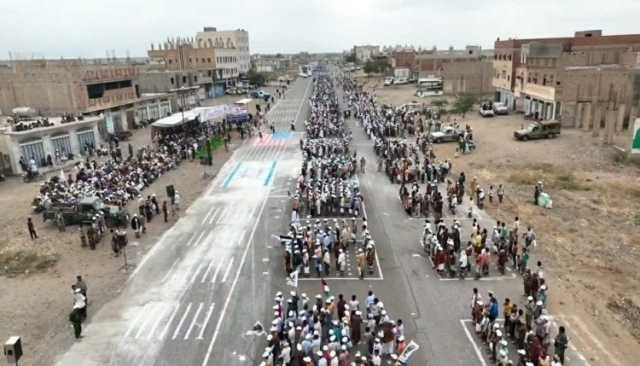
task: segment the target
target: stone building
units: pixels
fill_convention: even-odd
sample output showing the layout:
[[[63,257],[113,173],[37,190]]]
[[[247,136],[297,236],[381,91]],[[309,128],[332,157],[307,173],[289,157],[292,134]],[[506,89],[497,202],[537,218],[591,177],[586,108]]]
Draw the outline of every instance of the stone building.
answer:
[[[353,46],[353,53],[358,63],[365,63],[370,60],[376,56],[380,55],[380,46],[372,45],[364,45],[360,46]]]
[[[604,36],[600,30],[576,32],[573,37],[496,41],[493,65],[493,85],[495,89],[495,99],[506,103],[510,109],[518,111],[537,119],[561,121],[566,127],[576,127],[591,131],[602,138],[604,142],[613,143],[621,133],[625,135],[638,112],[638,69],[640,65],[640,35],[618,35]]]
[[[160,108],[167,103],[167,95],[142,96],[137,80],[140,72],[136,66],[125,62],[113,61],[106,62],[94,60],[29,60],[27,61],[13,61],[0,68],[0,108],[7,116],[14,108],[27,107],[35,109],[38,115],[52,117],[64,114],[83,115],[103,115],[104,119],[98,126],[103,135],[125,131],[136,127],[140,120],[136,118],[138,108],[147,109],[152,104],[154,108]]]
[[[204,27],[202,32],[198,32],[196,36],[194,46],[201,48],[207,47],[226,50],[221,57],[234,57],[233,63],[230,61],[224,62],[219,61],[218,63],[228,63],[233,64],[226,69],[235,69],[235,73],[240,74],[247,74],[250,68],[250,51],[249,32],[243,29],[231,30],[219,30],[215,27]]]
[[[493,74],[492,69],[492,51],[484,51],[478,46],[466,46],[464,50],[460,50],[450,49],[446,51],[431,50],[418,54],[415,58],[415,67],[420,77],[437,77],[442,79],[443,83],[443,91],[448,94],[454,94],[469,93],[481,95],[491,93],[493,90],[491,82]]]

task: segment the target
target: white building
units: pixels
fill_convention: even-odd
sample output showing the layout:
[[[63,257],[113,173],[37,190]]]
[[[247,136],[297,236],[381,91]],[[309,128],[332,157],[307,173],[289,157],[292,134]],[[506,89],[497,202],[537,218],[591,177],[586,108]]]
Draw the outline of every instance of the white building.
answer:
[[[375,56],[380,55],[380,47],[372,45],[365,45],[361,46],[353,46],[353,52],[355,55],[357,61],[364,63],[368,61]]]
[[[204,27],[203,31],[197,33],[195,42],[198,47],[212,47],[218,49],[235,49],[237,52],[237,68],[239,74],[247,74],[250,68],[250,57],[249,36],[248,31],[242,29],[234,30],[218,30],[214,27]]]

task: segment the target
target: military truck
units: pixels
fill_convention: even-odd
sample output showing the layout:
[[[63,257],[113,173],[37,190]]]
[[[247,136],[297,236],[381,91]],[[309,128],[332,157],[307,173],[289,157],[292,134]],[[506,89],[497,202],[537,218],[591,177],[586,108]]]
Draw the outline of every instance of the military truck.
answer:
[[[556,137],[560,134],[561,128],[560,122],[552,121],[543,121],[539,122],[534,122],[527,127],[514,132],[514,137],[515,139],[523,141],[535,139],[552,138]]]
[[[76,204],[64,205],[66,204],[52,204],[43,211],[43,221],[51,220],[55,221],[58,226],[64,225],[64,226],[77,224],[90,225],[101,215],[104,219],[107,227],[117,227],[128,225],[129,215],[126,209],[110,205],[105,205],[98,197],[87,197],[82,199]]]

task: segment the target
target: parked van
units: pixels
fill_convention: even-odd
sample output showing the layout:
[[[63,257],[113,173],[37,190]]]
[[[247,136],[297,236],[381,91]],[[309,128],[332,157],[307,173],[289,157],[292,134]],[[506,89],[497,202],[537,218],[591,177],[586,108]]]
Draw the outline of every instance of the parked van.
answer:
[[[556,137],[560,134],[561,128],[560,122],[552,121],[544,121],[540,122],[535,122],[531,124],[526,128],[514,132],[514,137],[519,140],[525,141],[530,139],[534,139],[551,138]]]

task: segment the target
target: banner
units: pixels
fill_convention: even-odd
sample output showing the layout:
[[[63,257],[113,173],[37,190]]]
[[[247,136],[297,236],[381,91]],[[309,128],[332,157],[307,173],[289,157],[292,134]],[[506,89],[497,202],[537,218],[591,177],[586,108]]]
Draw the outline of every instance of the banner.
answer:
[[[640,118],[636,118],[634,125],[633,133],[633,137],[631,150],[631,154],[640,154]]]

